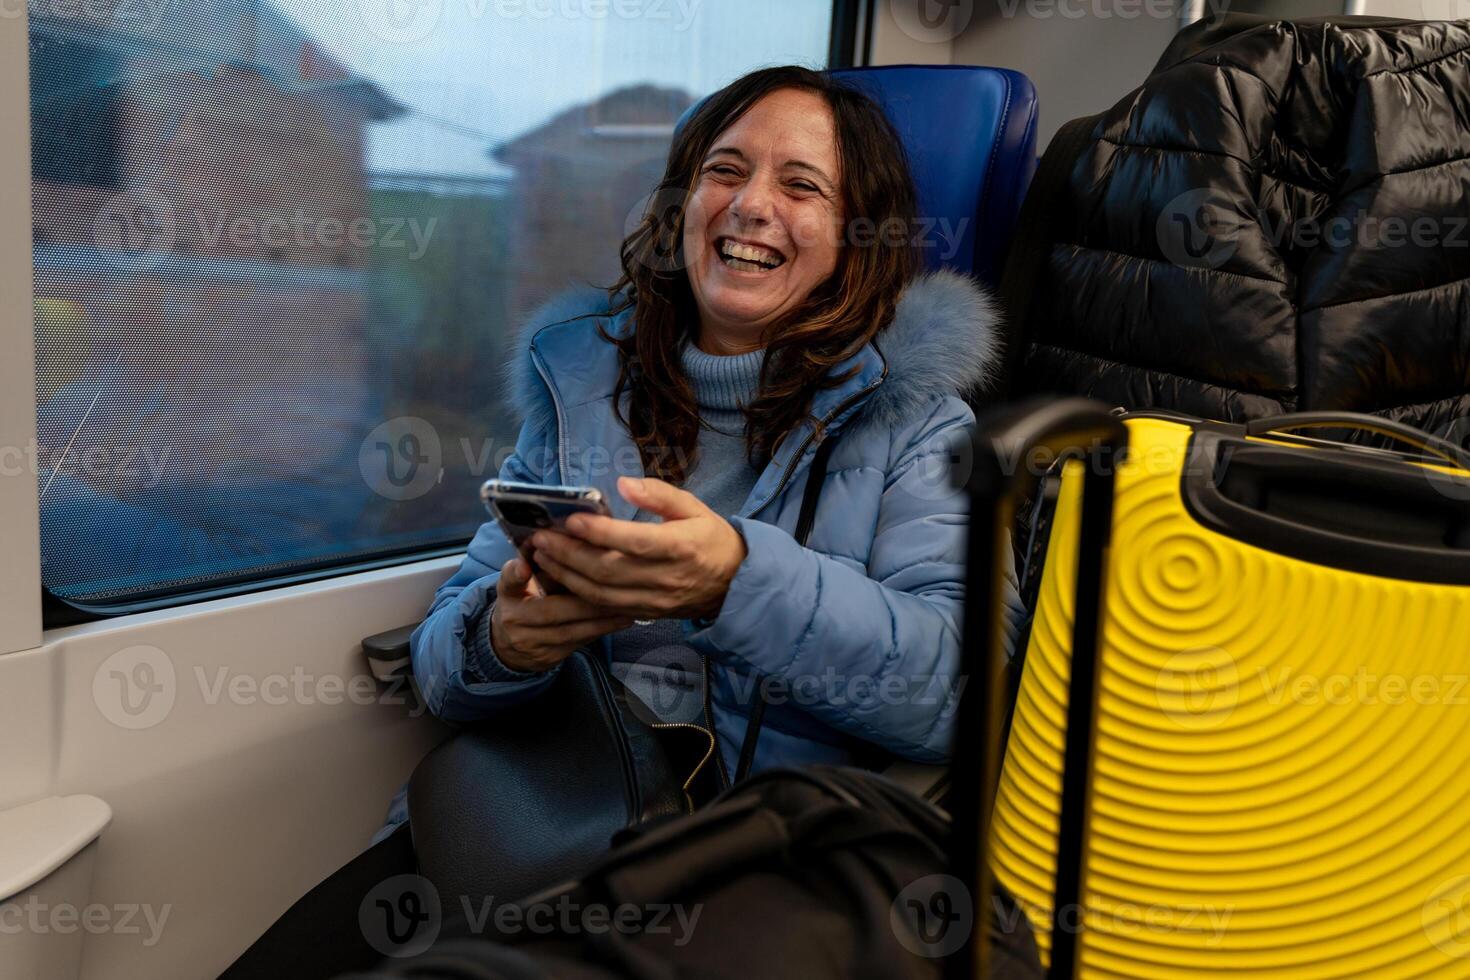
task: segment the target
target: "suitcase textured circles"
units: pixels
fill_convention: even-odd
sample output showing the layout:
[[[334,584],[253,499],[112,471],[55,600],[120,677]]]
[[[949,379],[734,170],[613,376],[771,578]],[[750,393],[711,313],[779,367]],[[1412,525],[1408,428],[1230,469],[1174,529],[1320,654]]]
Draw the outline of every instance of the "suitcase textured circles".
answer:
[[[1313,564],[1234,539],[1198,524],[1183,504],[1179,481],[1193,426],[1169,421],[1130,419],[1130,457],[1119,467],[1099,673],[1099,700],[1078,975],[1136,980],[1225,975],[1240,978],[1467,977],[1470,970],[1470,587],[1398,580]],[[1024,907],[1044,946],[1049,938],[1078,523],[1080,473],[1069,470],[1064,480],[997,796],[991,848],[998,878]]]

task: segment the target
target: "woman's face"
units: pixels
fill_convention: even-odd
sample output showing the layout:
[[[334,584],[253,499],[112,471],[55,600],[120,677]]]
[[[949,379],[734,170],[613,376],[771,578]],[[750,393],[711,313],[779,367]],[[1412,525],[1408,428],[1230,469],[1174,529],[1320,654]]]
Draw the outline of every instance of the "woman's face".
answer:
[[[700,345],[711,351],[749,349],[758,345],[764,328],[800,303],[836,270],[843,222],[838,148],[832,111],[820,94],[785,88],[764,97],[715,139],[700,167],[684,230],[683,246],[691,286],[700,317]]]

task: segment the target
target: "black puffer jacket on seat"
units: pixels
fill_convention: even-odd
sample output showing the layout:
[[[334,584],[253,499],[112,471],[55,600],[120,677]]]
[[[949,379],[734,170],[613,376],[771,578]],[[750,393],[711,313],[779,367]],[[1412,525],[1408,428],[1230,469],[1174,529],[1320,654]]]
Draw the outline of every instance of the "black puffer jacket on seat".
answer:
[[[1436,431],[1470,412],[1470,35],[1470,22],[1416,22],[1361,18],[1285,22],[1233,15],[1182,31],[1142,86],[1095,119],[1084,150],[1072,165],[1052,226],[1052,240],[1020,330],[1020,390],[1087,394],[1127,407],[1165,407],[1213,418],[1238,420],[1291,410],[1347,409],[1376,412]]]

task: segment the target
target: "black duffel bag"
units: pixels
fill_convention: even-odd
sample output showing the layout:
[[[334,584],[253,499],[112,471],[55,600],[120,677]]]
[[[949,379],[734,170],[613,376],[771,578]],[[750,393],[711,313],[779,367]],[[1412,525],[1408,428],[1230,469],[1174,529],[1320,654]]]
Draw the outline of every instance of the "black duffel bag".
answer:
[[[518,901],[440,895],[425,878],[408,881],[405,895],[383,896],[384,922],[363,921],[380,948],[392,954],[375,972],[354,975],[359,980],[415,977],[427,980],[487,980],[491,978],[730,978],[734,980],[829,977],[936,978],[943,973],[943,957],[958,950],[972,931],[976,912],[968,890],[948,872],[949,819],[943,811],[874,773],[848,768],[813,767],[764,771],[733,788],[695,814],[636,828],[581,879]],[[985,916],[991,939],[993,978],[1041,978],[1038,953],[1026,919],[1006,895],[998,895]]]

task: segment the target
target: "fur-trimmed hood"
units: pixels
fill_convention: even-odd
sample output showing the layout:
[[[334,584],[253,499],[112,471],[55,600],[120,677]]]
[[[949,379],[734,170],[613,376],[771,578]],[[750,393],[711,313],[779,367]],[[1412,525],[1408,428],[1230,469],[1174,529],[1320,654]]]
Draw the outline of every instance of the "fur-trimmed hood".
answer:
[[[1001,357],[999,315],[989,294],[970,278],[946,269],[917,277],[901,295],[893,322],[856,357],[874,360],[886,366],[886,374],[848,422],[849,426],[892,428],[912,419],[937,399],[993,384]],[[541,370],[550,375],[561,399],[582,403],[611,394],[617,378],[617,353],[597,332],[601,322],[615,335],[625,328],[627,312],[611,320],[596,314],[608,307],[606,291],[584,286],[559,295],[535,311],[522,325],[517,349],[524,353],[507,363],[508,387],[515,410],[536,426],[549,426],[555,418],[555,403]]]

